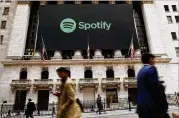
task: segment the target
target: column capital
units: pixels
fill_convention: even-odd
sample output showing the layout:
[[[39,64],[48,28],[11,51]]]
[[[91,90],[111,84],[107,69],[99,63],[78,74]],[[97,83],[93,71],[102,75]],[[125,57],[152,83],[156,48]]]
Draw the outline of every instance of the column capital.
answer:
[[[40,5],[46,5],[47,3],[47,1],[40,1]]]
[[[92,4],[98,4],[100,2],[97,0],[92,0]]]
[[[109,4],[115,4],[115,0],[109,0]]]
[[[83,2],[80,0],[76,0],[75,3],[76,4],[81,4]]]
[[[64,4],[64,1],[60,0],[61,1],[57,1],[57,4]]]
[[[17,4],[18,4],[27,5],[25,4],[31,5],[31,2],[29,1],[18,1]]]
[[[127,4],[132,4],[132,0],[125,0]]]
[[[145,0],[140,2],[144,3],[142,4],[153,4],[153,0]]]

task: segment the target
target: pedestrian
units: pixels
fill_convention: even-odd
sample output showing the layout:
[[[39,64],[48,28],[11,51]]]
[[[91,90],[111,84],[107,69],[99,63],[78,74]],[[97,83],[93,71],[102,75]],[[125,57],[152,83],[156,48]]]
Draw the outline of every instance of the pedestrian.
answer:
[[[33,113],[36,109],[36,105],[35,107],[34,101],[33,103],[31,99],[28,99],[27,108],[25,112],[26,118],[30,118],[28,117],[33,118],[35,117],[33,117]]]
[[[99,112],[99,114],[101,114],[102,106],[101,97],[99,93],[97,99],[97,104],[98,110],[97,109],[96,113]]]
[[[137,98],[137,112],[139,116],[139,118],[170,118],[167,112],[168,110],[168,104],[166,98],[165,92],[165,88],[163,85],[164,81],[159,81],[158,73],[156,67],[154,66],[155,64],[155,56],[151,54],[147,53],[146,53],[142,55],[141,60],[144,65],[140,71],[139,72],[137,78],[138,97]]]
[[[79,106],[80,106],[81,112],[84,112],[83,105],[81,103],[79,98],[77,98],[76,101]]]
[[[131,95],[129,93],[128,98],[129,110],[130,112],[131,110]]]
[[[56,118],[80,118],[81,116],[81,111],[79,106],[76,102],[75,95],[75,86],[73,80],[69,78],[67,72],[66,68],[62,67],[61,67],[56,70],[56,71],[58,75],[61,79],[61,84],[60,91],[58,92],[53,93],[54,95],[58,97],[58,101],[57,116]]]

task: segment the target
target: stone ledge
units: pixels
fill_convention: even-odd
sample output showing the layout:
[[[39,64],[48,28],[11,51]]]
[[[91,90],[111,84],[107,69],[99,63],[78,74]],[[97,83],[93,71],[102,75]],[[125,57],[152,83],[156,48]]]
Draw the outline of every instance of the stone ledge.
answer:
[[[1,62],[4,66],[13,65],[79,65],[83,64],[84,66],[84,64],[88,65],[99,64],[111,64],[109,65],[114,64],[141,64],[141,62],[140,58],[135,58],[132,60],[129,58],[124,58],[122,59],[95,59],[87,60],[89,59],[78,60],[72,59],[74,60],[44,60],[46,61],[38,60],[6,60]],[[156,58],[156,63],[170,63],[171,59],[172,58]]]

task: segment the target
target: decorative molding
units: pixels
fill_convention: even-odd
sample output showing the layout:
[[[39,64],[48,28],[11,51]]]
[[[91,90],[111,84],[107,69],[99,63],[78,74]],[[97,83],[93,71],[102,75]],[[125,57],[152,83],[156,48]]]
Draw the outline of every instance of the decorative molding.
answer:
[[[127,5],[128,4],[132,4],[132,0],[126,0]]]
[[[57,1],[57,4],[64,4],[64,1]]]
[[[48,67],[42,67],[42,69],[40,70],[44,71],[48,71]]]
[[[92,0],[92,4],[99,4],[99,1],[97,0]]]
[[[144,0],[140,2],[144,3],[142,4],[153,4],[153,0]]]
[[[46,5],[47,3],[47,1],[40,1],[40,5]]]
[[[110,0],[109,3],[110,4],[115,4],[115,0]]]
[[[69,66],[74,65],[99,65],[97,64],[102,65],[122,64],[122,65],[126,64],[130,64],[134,65],[137,64],[141,64],[141,60],[139,58],[135,58],[132,60],[128,58],[123,59],[119,58],[121,59],[95,59],[87,60],[89,59],[77,60],[44,60],[46,61],[38,60],[13,60],[7,59],[9,60],[1,61],[1,62],[4,66],[15,65],[43,65],[43,66],[46,65],[66,65],[64,66],[71,65]],[[171,59],[172,58],[156,58],[156,63],[163,63],[165,64],[170,63]]]
[[[76,2],[75,0],[75,4],[81,4],[83,2],[81,0],[77,0]]]
[[[27,5],[31,5],[31,2],[29,1],[18,1],[17,4],[24,5],[29,4]]]
[[[83,70],[92,70],[92,66],[85,66],[85,69]]]

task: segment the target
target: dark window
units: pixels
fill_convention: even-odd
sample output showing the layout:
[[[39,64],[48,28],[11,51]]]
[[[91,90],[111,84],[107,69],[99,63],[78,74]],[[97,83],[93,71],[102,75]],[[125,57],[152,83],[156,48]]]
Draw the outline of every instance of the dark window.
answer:
[[[169,12],[169,6],[168,5],[164,5],[164,8],[166,12]]]
[[[127,71],[128,75],[128,77],[135,77],[135,73],[134,69],[129,68]]]
[[[173,40],[177,40],[177,37],[176,32],[171,32],[172,38]]]
[[[91,70],[85,70],[85,76],[84,74],[85,78],[93,78],[93,74]]]
[[[179,21],[179,16],[175,16],[175,19],[178,24]]]
[[[43,70],[45,71],[42,71],[41,75],[41,79],[48,79],[49,77],[49,72],[47,70]]]
[[[9,10],[10,8],[9,7],[5,7],[4,10],[3,15],[9,15]]]
[[[176,56],[179,57],[179,47],[177,47],[175,48],[176,52]]]
[[[2,34],[0,37],[0,44],[2,45],[3,44],[3,40],[4,36]]]
[[[173,11],[177,11],[177,6],[176,5],[172,5],[172,7]]]
[[[22,70],[21,68],[20,76],[20,80],[27,79],[27,70],[23,68]]]
[[[114,78],[114,71],[112,69],[108,69],[106,72],[106,77],[109,78]]]
[[[5,29],[6,27],[6,25],[7,21],[2,21],[1,24],[1,29]]]
[[[169,24],[173,23],[172,18],[171,16],[167,16],[167,19]]]

